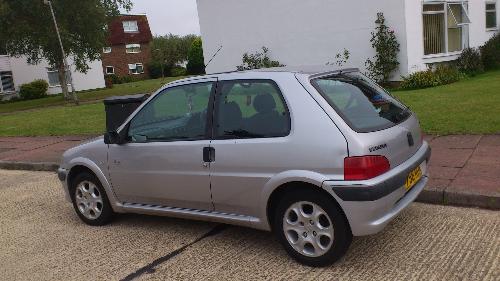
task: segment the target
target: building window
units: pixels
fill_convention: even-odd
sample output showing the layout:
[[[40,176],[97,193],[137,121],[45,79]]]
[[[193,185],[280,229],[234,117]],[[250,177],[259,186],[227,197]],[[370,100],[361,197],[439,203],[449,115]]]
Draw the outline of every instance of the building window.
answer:
[[[0,88],[0,92],[12,92],[15,90],[14,85],[12,73],[11,71],[2,71],[4,72],[0,72],[0,81],[1,79]]]
[[[468,45],[468,26],[470,23],[469,17],[467,11],[467,2],[458,2],[446,2],[438,3],[434,2],[423,5],[423,19],[424,41],[424,55],[445,54],[458,52]]]
[[[136,63],[134,64],[129,64],[129,73],[132,74],[140,74],[144,73],[143,63]]]
[[[141,52],[140,45],[141,44],[127,44],[126,47],[126,53],[139,53]]]
[[[49,86],[54,87],[60,86],[60,84],[58,70],[53,68],[47,68],[48,78],[49,82]],[[69,86],[69,72],[67,69],[66,74],[66,80]]]
[[[112,74],[114,74],[114,67],[112,66],[106,66],[105,69],[107,75]]]
[[[486,2],[486,28],[489,29],[497,29],[497,21],[496,2]]]
[[[123,21],[123,26],[124,32],[129,33],[138,32],[138,26],[137,21]]]
[[[103,49],[103,53],[111,53],[112,52],[112,48],[110,47],[104,47]]]

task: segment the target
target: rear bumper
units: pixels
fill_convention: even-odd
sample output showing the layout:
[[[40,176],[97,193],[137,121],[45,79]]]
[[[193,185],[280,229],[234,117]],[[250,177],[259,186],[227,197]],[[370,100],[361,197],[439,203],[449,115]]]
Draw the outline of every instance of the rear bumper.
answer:
[[[415,200],[428,182],[427,165],[431,152],[429,145],[425,142],[414,156],[385,174],[370,180],[362,181],[325,181],[322,187],[333,193],[341,206],[350,224],[353,235],[357,236],[373,234],[380,231],[396,216],[413,201]],[[410,171],[422,164],[423,174],[422,178],[407,192],[404,186],[407,177]]]

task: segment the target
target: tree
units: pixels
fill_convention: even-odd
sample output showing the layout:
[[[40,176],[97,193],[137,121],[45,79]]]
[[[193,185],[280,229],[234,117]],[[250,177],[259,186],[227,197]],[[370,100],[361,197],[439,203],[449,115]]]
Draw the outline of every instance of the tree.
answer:
[[[187,73],[190,74],[205,74],[205,68],[201,37],[197,39],[193,41],[191,46],[189,49],[188,56]]]
[[[152,51],[152,58],[151,67],[156,69],[160,68],[160,73],[163,78],[166,74],[169,74],[171,69],[178,64],[185,62],[188,58],[188,51],[193,41],[199,37],[195,35],[188,35],[182,36],[170,34],[164,36],[154,36],[151,49]],[[156,73],[155,69],[152,73]]]
[[[285,66],[278,61],[272,60],[269,56],[269,49],[263,45],[262,52],[257,52],[253,54],[244,53],[242,59],[243,64],[236,67],[238,71],[256,69],[264,68],[277,67]]]
[[[386,84],[389,80],[392,74],[398,67],[400,63],[398,61],[398,54],[400,50],[400,45],[397,40],[394,31],[389,29],[389,28],[385,23],[385,18],[383,13],[377,13],[377,19],[375,22],[377,25],[375,32],[371,33],[372,37],[370,41],[376,52],[374,59],[369,59],[364,63],[367,67],[369,77],[382,84]]]
[[[7,54],[17,57],[25,56],[29,64],[37,64],[44,58],[50,66],[58,70],[61,87],[65,98],[71,99],[68,90],[63,58],[57,37],[49,6],[45,5],[43,0],[0,0],[0,38],[5,40]],[[85,73],[89,70],[88,62],[100,59],[102,48],[106,45],[107,31],[106,27],[113,17],[120,14],[120,9],[130,10],[132,5],[131,0],[97,0],[75,1],[53,0],[52,4],[61,36],[62,42],[67,56],[72,58],[74,68],[78,71]]]

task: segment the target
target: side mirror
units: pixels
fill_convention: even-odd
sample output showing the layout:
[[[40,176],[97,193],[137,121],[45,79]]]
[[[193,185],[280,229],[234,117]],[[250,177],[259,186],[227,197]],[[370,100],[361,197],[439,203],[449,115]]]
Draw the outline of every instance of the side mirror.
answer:
[[[104,143],[107,144],[116,144],[120,145],[125,143],[126,142],[124,137],[123,137],[116,131],[111,131],[104,134]]]

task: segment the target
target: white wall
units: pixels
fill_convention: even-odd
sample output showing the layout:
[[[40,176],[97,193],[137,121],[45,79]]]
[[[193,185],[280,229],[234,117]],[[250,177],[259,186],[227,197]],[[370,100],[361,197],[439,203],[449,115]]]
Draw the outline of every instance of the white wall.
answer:
[[[370,32],[374,30],[377,11],[383,11],[388,25],[394,29],[401,45],[400,61],[402,69],[407,69],[404,6],[404,1],[398,0],[274,0],[197,0],[204,54],[206,64],[221,45],[224,47],[207,68],[207,73],[235,70],[241,62],[243,53],[258,51],[263,45],[270,49],[272,57],[287,65],[312,65],[335,61],[335,55],[345,48],[351,52],[351,58],[346,66],[363,68],[367,58],[373,56],[374,52],[369,41],[371,37]],[[396,79],[401,75],[396,74]]]
[[[407,39],[408,67],[408,72],[413,72],[427,69],[427,64],[446,61],[455,60],[459,55],[448,55],[429,58],[424,58],[423,35],[422,3],[426,1],[414,0],[405,0],[406,29],[408,33]],[[469,26],[469,47],[478,47],[484,44],[493,35],[498,31],[486,31],[486,25],[485,0],[468,0],[468,12],[471,22]],[[499,9],[500,1],[497,1],[497,26],[500,21],[500,14]]]
[[[48,81],[47,69],[49,66],[47,62],[43,61],[36,65],[28,64],[25,57],[21,57],[17,58],[11,57],[11,66],[16,90],[19,90],[20,85],[31,82],[38,79],[42,79]],[[76,91],[106,87],[105,86],[101,60],[89,63],[90,68],[89,71],[85,74],[75,71],[74,66],[71,66],[74,86]],[[49,94],[56,94],[61,93],[61,87],[49,87]],[[69,60],[68,64],[72,64],[71,60]]]

